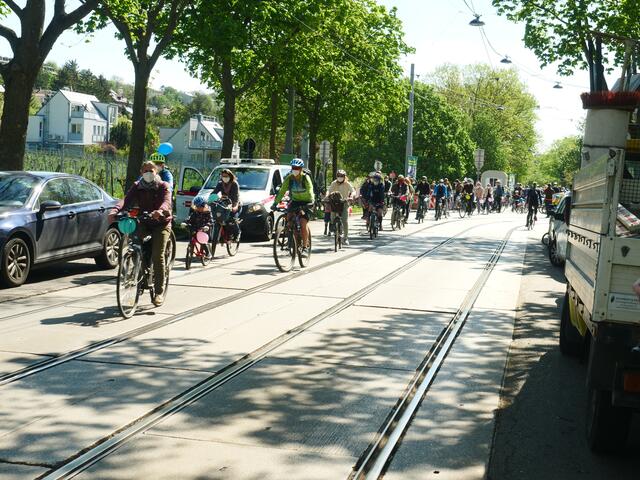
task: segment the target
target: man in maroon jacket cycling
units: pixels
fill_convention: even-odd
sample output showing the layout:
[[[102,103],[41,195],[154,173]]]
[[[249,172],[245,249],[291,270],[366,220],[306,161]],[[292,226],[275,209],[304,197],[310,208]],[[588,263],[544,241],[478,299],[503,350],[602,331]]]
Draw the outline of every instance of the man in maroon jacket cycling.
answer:
[[[136,208],[143,212],[149,213],[151,218],[141,220],[136,234],[142,238],[150,234],[152,238],[152,259],[154,275],[154,296],[153,301],[154,305],[159,306],[164,302],[164,288],[166,271],[165,258],[165,249],[171,233],[172,210],[171,191],[168,183],[162,181],[159,176],[157,166],[152,162],[144,162],[141,171],[142,176],[130,189],[125,197],[122,209],[127,210]]]

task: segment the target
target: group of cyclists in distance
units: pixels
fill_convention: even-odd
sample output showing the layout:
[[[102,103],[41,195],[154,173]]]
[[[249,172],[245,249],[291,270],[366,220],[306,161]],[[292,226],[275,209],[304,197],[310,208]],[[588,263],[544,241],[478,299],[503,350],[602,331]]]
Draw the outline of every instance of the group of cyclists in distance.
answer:
[[[413,209],[416,221],[421,222],[431,209],[436,220],[448,216],[450,210],[457,210],[461,216],[479,213],[501,212],[507,209],[521,213],[528,212],[526,225],[531,226],[537,219],[538,211],[550,213],[554,195],[565,190],[554,183],[539,187],[535,182],[527,186],[517,183],[510,190],[498,180],[484,185],[470,178],[429,180],[425,175],[418,179],[402,175],[384,175],[379,171],[370,172],[358,188],[350,181],[345,170],[340,169],[325,192],[314,186],[314,181],[303,160],[295,158],[291,162],[291,173],[285,177],[270,209],[285,212],[283,224],[296,227],[299,238],[294,241],[302,265],[304,255],[310,256],[311,234],[308,223],[314,216],[314,210],[319,200],[323,202],[325,214],[325,235],[333,235],[331,228],[337,217],[340,221],[341,245],[349,245],[349,209],[347,205],[358,203],[362,206],[362,215],[368,231],[384,231],[387,209],[394,209],[388,223],[393,230],[408,222]],[[150,236],[151,258],[154,268],[154,289],[153,304],[160,305],[164,302],[165,284],[162,273],[167,270],[165,254],[172,218],[170,203],[172,184],[162,162],[145,162],[142,167],[141,176],[126,195],[122,209],[125,211],[134,207],[150,213],[140,224],[140,234]],[[227,241],[240,241],[239,214],[241,210],[238,184],[232,171],[224,168],[221,173],[219,182],[214,191],[216,201],[225,201],[228,209]],[[192,211],[186,225],[192,230],[203,229],[211,233],[214,220],[210,206],[212,199],[197,197],[192,201]],[[283,244],[282,249],[293,249]],[[278,238],[274,244],[274,256]],[[281,206],[284,199],[287,206]]]

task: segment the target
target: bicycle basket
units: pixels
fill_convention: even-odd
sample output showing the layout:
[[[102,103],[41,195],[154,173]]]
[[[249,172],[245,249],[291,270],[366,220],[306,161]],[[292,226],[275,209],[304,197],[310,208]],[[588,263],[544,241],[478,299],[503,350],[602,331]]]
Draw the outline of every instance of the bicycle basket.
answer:
[[[333,192],[329,197],[329,204],[332,212],[333,212],[337,214],[342,214],[342,213],[344,209],[344,204],[342,200],[342,197],[339,192]],[[337,193],[337,195],[334,194]]]
[[[137,223],[133,218],[126,217],[119,220],[118,225],[118,229],[121,233],[125,235],[129,235],[135,232],[137,227]]]
[[[214,207],[213,213],[215,218],[220,221],[222,222],[226,222],[229,218],[231,215],[231,208],[221,204],[217,203]]]

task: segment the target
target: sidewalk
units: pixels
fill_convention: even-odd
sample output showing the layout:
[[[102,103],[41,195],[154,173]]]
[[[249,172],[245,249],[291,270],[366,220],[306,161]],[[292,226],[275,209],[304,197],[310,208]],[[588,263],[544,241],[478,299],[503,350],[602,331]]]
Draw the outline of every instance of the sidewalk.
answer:
[[[640,443],[640,429],[636,417],[635,434],[629,443],[628,451],[617,457],[598,456],[591,454],[586,444],[584,429],[586,402],[585,376],[587,367],[575,359],[562,356],[558,346],[560,309],[565,287],[563,270],[550,266],[546,250],[536,237],[528,242],[513,340],[510,348],[499,409],[497,413],[495,436],[487,476],[490,480],[545,480],[601,479],[632,480],[640,477],[640,458],[637,454]]]

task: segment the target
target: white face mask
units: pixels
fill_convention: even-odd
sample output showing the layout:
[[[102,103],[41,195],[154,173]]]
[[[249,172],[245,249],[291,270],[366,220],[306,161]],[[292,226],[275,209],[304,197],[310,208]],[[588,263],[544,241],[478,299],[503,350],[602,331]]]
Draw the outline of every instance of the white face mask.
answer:
[[[344,182],[345,181],[345,177],[337,177],[337,181],[340,183]]]
[[[148,183],[151,183],[155,181],[156,177],[155,173],[151,171],[146,171],[148,172],[144,172],[142,176],[143,180]]]
[[[295,176],[299,176],[301,174],[301,170],[292,170],[292,174]]]
[[[224,183],[228,183],[230,181],[230,177],[226,176],[224,176],[223,175],[222,180]]]

